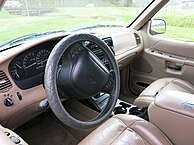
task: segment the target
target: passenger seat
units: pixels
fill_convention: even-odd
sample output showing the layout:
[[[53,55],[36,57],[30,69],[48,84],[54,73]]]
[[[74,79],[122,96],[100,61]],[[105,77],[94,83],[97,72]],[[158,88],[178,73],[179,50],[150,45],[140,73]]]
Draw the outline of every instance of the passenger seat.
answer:
[[[194,94],[194,86],[190,83],[186,81],[180,79],[174,78],[163,78],[155,81],[151,84],[140,94],[138,98],[134,100],[134,104],[140,107],[148,107],[153,101],[156,95],[162,91],[173,90],[183,92]]]

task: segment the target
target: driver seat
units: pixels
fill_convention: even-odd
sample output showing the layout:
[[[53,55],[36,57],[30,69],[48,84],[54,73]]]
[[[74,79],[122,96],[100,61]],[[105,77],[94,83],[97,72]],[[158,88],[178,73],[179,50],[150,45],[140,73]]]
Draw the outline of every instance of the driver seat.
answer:
[[[79,145],[108,145],[112,144],[125,145],[130,145],[128,144],[135,145],[172,145],[172,144],[169,140],[156,126],[149,122],[136,116],[130,115],[120,114],[114,116],[108,120],[95,130],[79,143]]]

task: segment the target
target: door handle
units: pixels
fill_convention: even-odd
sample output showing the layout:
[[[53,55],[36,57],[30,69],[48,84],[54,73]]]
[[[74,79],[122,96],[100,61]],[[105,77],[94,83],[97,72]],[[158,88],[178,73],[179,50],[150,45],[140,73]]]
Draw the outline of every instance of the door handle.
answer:
[[[176,70],[177,71],[181,71],[181,70],[183,66],[184,65],[180,63],[167,61],[166,66],[168,69]]]

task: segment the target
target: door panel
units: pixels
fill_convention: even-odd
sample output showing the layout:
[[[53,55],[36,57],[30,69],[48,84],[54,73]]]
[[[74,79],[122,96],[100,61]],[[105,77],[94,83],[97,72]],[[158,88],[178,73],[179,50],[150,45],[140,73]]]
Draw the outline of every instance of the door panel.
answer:
[[[144,31],[142,34],[145,44],[144,52],[141,58],[138,59],[132,62],[130,66],[130,77],[129,84],[131,91],[137,95],[144,89],[152,82],[160,78],[169,77],[173,77],[182,79],[194,84],[194,43],[188,42],[182,42],[171,40],[166,39],[158,38],[151,36]]]
[[[192,42],[185,42],[172,40],[164,39],[161,38],[160,40],[158,37],[156,38],[152,36],[150,36],[150,41],[156,42],[155,43],[152,47],[156,49],[161,51],[170,53],[175,55],[188,57],[190,58],[194,58],[194,43]]]

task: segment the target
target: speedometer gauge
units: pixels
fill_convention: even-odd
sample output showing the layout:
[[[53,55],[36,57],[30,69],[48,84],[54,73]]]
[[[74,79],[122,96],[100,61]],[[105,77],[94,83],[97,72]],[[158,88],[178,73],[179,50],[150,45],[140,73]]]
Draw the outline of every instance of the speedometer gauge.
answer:
[[[37,69],[42,68],[46,66],[46,63],[48,59],[50,52],[49,50],[44,49],[40,51],[39,51],[36,57]]]
[[[33,53],[29,53],[24,57],[23,61],[23,65],[24,69],[28,69],[35,66],[36,65],[36,61],[35,54]]]

